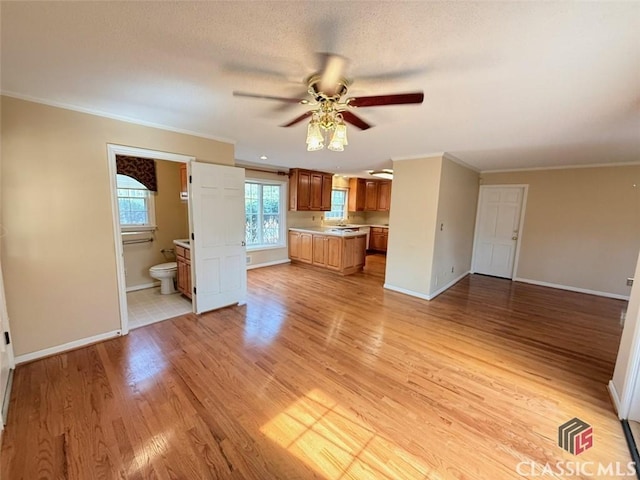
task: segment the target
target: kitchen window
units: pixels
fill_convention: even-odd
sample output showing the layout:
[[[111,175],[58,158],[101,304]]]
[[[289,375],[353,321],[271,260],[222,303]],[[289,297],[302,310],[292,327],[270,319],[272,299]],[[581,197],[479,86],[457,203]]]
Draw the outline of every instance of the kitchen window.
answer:
[[[154,194],[141,183],[127,175],[117,174],[117,195],[120,225],[123,232],[143,230],[153,230],[156,228],[155,221]]]
[[[284,247],[285,243],[284,229],[286,221],[286,208],[284,204],[284,187],[283,183],[255,180],[247,180],[245,184],[245,232],[247,249],[258,249]]]
[[[331,196],[331,211],[325,212],[325,219],[334,219],[338,220],[347,218],[347,189],[333,189]]]

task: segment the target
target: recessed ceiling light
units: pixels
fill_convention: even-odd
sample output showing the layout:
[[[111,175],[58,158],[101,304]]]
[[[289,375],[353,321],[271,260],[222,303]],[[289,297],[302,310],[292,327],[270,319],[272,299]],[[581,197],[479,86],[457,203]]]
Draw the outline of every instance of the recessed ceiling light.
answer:
[[[261,155],[259,158],[262,160],[267,160],[268,157],[265,155]]]

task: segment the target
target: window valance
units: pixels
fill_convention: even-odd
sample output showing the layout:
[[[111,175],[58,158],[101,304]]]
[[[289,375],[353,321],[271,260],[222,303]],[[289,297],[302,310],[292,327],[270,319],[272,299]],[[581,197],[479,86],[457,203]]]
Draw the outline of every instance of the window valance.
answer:
[[[144,185],[149,191],[157,192],[157,182],[155,160],[151,159],[130,156],[116,155],[116,159],[117,173],[129,176],[135,179]]]

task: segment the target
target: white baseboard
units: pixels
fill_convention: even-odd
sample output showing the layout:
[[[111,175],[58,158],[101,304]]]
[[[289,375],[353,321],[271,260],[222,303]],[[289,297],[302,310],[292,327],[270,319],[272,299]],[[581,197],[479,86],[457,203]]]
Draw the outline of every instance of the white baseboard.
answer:
[[[456,278],[433,293],[428,295],[410,290],[400,287],[385,283],[383,287],[386,289],[394,291],[422,299],[427,300],[431,300],[445,291],[457,283],[465,277],[471,272],[468,271]]]
[[[109,332],[77,340],[64,344],[37,351],[21,355],[15,356],[15,361],[16,365],[67,351],[72,350],[120,336],[122,331],[118,330],[115,330]]]
[[[389,284],[385,283],[383,287],[386,289],[390,290],[411,296],[426,300],[430,300],[429,296],[422,293],[417,292],[399,287]]]
[[[468,271],[467,271],[439,289],[432,293],[429,297],[430,300],[434,298],[453,286],[472,272]]]
[[[620,419],[621,405],[620,398],[617,392],[615,385],[614,385],[612,380],[610,380],[608,384],[608,390],[611,398],[614,405],[615,410],[619,417]]]
[[[257,264],[251,265],[247,265],[247,270],[271,266],[280,264],[291,263],[291,259],[284,259],[282,260],[276,260],[274,261]]]
[[[599,296],[616,299],[623,300],[629,300],[629,296],[587,289],[552,283],[529,279],[517,277],[512,280],[514,281],[547,287],[582,293]]]
[[[161,284],[160,282],[153,282],[151,283],[137,285],[129,287],[126,288],[126,293],[130,292],[135,291],[152,288],[162,285]]]

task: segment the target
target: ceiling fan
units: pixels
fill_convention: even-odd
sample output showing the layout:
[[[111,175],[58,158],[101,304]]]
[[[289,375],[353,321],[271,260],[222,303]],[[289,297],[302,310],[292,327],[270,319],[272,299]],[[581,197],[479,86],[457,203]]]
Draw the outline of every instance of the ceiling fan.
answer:
[[[307,91],[311,98],[293,98],[265,95],[234,91],[233,96],[272,100],[295,104],[309,105],[311,109],[281,126],[290,127],[310,117],[307,135],[307,150],[312,151],[323,149],[325,140],[329,140],[328,149],[336,151],[343,151],[347,142],[345,122],[350,124],[362,130],[367,130],[373,126],[351,111],[355,108],[405,104],[419,104],[423,102],[424,96],[423,92],[418,92],[360,97],[346,97],[350,85],[352,81],[345,78],[344,73],[348,60],[342,56],[334,54],[321,54],[324,58],[323,68],[306,79]]]

